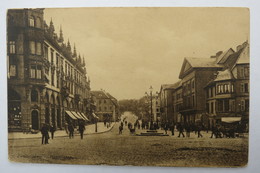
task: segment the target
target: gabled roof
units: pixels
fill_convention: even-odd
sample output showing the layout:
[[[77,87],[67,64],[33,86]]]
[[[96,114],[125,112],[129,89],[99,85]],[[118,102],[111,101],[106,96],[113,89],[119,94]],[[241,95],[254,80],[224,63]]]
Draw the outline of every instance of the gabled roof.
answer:
[[[226,62],[229,56],[235,52],[231,47],[230,49],[229,49],[224,52],[218,57],[217,58],[217,62],[218,64],[222,64]]]
[[[217,76],[215,80],[213,81],[221,81],[234,79],[234,78],[230,70],[228,69],[224,70],[226,71],[219,71]]]
[[[181,84],[181,80],[179,80],[179,81],[173,84],[162,84],[161,86],[161,90],[170,89],[174,89],[178,88]]]
[[[109,99],[109,97],[103,92],[105,91],[91,91],[91,95],[92,94],[98,99]]]
[[[250,62],[249,53],[249,44],[247,44],[243,49],[239,56],[237,61],[236,64],[246,64]]]
[[[190,69],[199,68],[219,68],[224,67],[221,65],[216,63],[216,59],[214,58],[199,58],[191,57],[187,57],[185,58],[184,59],[183,63],[180,73],[179,78],[183,78],[181,77],[187,72],[192,70]]]

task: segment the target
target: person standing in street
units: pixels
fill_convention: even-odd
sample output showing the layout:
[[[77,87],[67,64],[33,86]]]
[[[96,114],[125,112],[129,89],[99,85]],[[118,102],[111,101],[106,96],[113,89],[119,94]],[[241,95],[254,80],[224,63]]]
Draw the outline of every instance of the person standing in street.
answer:
[[[56,130],[56,129],[52,124],[50,127],[51,136],[52,140],[54,137],[54,133]]]
[[[187,123],[185,127],[186,135],[186,137],[190,137],[190,134],[191,128],[189,123]]]
[[[82,139],[83,139],[84,131],[85,131],[85,127],[84,122],[81,122],[79,125],[79,130],[81,138]]]
[[[119,127],[119,135],[122,134],[123,127],[122,123]]]
[[[41,127],[42,140],[42,144],[48,144],[49,135],[48,132],[48,128],[46,124],[43,124],[42,129]]]
[[[69,133],[69,137],[70,139],[74,137],[74,127],[72,123],[71,122],[68,126]]]
[[[202,127],[202,125],[198,125],[197,128],[198,138],[201,137],[203,137],[201,133]]]
[[[172,122],[170,126],[170,131],[171,129],[172,136],[174,136],[174,132],[175,128],[174,122]]]
[[[179,133],[178,137],[180,137],[182,135],[184,137],[185,137],[184,133],[182,132],[184,132],[184,128],[182,124],[180,123],[178,126]]]

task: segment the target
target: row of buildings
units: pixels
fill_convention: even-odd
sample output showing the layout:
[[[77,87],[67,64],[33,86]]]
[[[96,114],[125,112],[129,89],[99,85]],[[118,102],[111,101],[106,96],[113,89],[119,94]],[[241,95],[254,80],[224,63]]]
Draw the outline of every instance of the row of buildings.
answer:
[[[88,121],[94,118],[103,120],[103,117],[99,118],[93,113],[98,107],[95,105],[99,98],[96,92],[90,90],[90,80],[86,68],[85,59],[77,53],[75,45],[72,51],[70,41],[64,42],[63,34],[61,27],[59,34],[56,34],[52,20],[48,26],[44,20],[44,9],[16,9],[14,10],[8,10],[7,17],[7,43],[8,81],[8,127],[10,131],[20,131],[28,129],[38,130],[43,123],[52,124],[54,127],[62,129],[66,122],[81,120]],[[116,104],[116,99],[111,96],[111,100]],[[112,116],[111,111],[106,113]],[[98,113],[99,117],[102,114]],[[115,121],[115,114],[113,116]]]
[[[160,114],[159,118],[162,123],[171,122],[178,123],[178,122],[194,124],[199,121],[203,123],[203,125],[209,128],[223,122],[239,122],[246,126],[248,125],[249,113],[249,92],[250,88],[249,79],[249,46],[248,42],[245,42],[237,47],[236,51],[230,48],[223,52],[222,51],[218,52],[213,56],[206,58],[184,58],[181,70],[179,76],[179,81],[173,84],[168,84],[162,85],[159,93],[158,102],[160,102]]]

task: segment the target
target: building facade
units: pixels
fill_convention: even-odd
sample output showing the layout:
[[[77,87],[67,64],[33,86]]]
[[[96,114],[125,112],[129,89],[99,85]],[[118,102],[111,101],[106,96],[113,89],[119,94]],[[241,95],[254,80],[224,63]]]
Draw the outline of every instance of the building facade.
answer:
[[[8,68],[8,126],[10,131],[20,131],[30,129],[39,130],[43,123],[51,124],[57,128],[63,129],[65,122],[70,120],[72,115],[70,111],[73,111],[73,118],[86,120],[86,114],[88,110],[88,99],[90,96],[90,82],[87,76],[84,58],[77,56],[75,48],[72,54],[70,43],[65,44],[63,38],[62,29],[60,32],[59,37],[55,32],[54,26],[51,20],[49,27],[45,22],[43,15],[45,9],[20,9],[18,10],[8,10],[7,36],[8,48],[7,52]]]
[[[117,121],[118,119],[118,114],[119,112],[117,98],[116,100],[113,96],[106,92],[102,90],[100,91],[91,91],[91,94],[93,98],[93,100],[96,106],[95,110],[95,114],[98,116],[98,120],[100,121],[104,121],[108,122]]]
[[[247,128],[244,126],[248,125],[249,117],[249,92],[250,88],[249,81],[249,45],[246,41],[245,43],[237,47],[237,51],[232,53],[228,58],[219,62],[227,63],[229,60],[234,63],[229,63],[224,67],[226,67],[224,71],[219,71],[213,80],[211,80],[205,88],[207,99],[206,111],[209,117],[209,126],[213,127],[222,122],[223,121],[225,122],[240,121],[244,129]]]

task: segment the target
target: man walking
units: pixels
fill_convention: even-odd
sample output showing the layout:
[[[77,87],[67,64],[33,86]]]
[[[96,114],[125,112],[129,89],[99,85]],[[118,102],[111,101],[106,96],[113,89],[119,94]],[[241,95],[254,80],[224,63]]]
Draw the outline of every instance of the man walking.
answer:
[[[180,137],[182,135],[184,137],[185,137],[184,132],[183,134],[184,130],[183,125],[180,123],[178,127],[179,133],[178,137]]]
[[[52,140],[54,137],[54,133],[56,130],[56,129],[52,124],[50,127],[51,136]]]
[[[71,122],[68,126],[69,133],[69,137],[70,139],[74,137],[74,127],[72,123]]]
[[[83,121],[82,123],[79,124],[79,130],[81,138],[82,139],[83,139],[83,135],[85,130],[85,126]]]
[[[42,129],[41,127],[42,140],[42,144],[48,144],[49,135],[48,132],[48,128],[46,124],[43,124]]]

